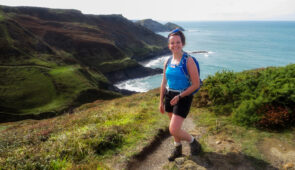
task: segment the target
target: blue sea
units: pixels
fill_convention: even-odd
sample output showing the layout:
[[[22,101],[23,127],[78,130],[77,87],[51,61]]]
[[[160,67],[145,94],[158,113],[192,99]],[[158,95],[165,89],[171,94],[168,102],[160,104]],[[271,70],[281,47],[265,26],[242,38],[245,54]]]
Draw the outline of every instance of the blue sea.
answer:
[[[221,22],[173,22],[185,28],[184,33],[186,37],[186,45],[183,50],[189,52],[200,51],[206,51],[209,53],[193,54],[199,62],[201,71],[201,78],[204,79],[210,75],[214,75],[216,72],[224,70],[230,70],[236,72],[251,69],[272,66],[282,66],[295,63],[295,21],[243,21]],[[118,88],[131,90],[139,92],[144,92],[155,88],[160,87],[161,81],[163,74],[156,75],[137,79],[129,80],[116,84]],[[155,68],[163,68],[163,63],[169,56],[162,56],[158,58],[147,62],[140,63],[144,66]],[[159,32],[158,34],[166,37],[170,32]]]

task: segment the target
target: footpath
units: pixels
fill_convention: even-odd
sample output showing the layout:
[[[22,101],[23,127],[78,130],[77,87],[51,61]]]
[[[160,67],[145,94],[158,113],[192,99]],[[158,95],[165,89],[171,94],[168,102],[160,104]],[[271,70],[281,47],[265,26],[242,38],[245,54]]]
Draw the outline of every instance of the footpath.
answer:
[[[240,144],[232,139],[225,136],[221,137],[212,135],[207,137],[207,145],[215,151],[209,152],[204,152],[200,155],[196,156],[190,156],[189,151],[189,144],[183,141],[183,156],[170,163],[167,158],[170,151],[173,146],[173,137],[168,136],[157,143],[157,146],[144,157],[144,159],[137,160],[128,165],[127,169],[136,170],[159,170],[164,169],[169,170],[173,169],[188,170],[251,170],[261,169],[254,166],[253,161],[257,164],[263,164],[263,169],[270,170],[276,170],[280,169],[287,170],[295,170],[295,149],[291,145],[286,152],[286,148],[279,149],[272,145],[287,146],[277,141],[268,141],[264,149],[268,153],[270,162],[266,162],[262,160],[258,160],[252,157],[242,154]],[[191,117],[189,117],[184,121],[183,128],[198,139],[207,133],[207,129],[203,127],[197,127]]]

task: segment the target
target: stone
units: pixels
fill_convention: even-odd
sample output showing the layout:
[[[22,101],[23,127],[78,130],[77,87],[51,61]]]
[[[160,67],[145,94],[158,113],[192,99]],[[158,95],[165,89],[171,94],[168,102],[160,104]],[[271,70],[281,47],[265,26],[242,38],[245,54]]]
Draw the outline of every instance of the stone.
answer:
[[[294,168],[295,170],[295,166],[294,163],[285,163],[287,164],[283,165],[283,169],[286,170],[290,170]]]
[[[236,143],[232,140],[230,139],[226,140],[230,143]]]
[[[179,157],[181,158],[176,158],[175,161],[176,164],[179,165],[181,165],[187,160],[183,157]]]
[[[189,160],[185,161],[185,162],[183,166],[181,166],[180,170],[203,170],[207,169],[197,164],[193,161],[192,160]]]

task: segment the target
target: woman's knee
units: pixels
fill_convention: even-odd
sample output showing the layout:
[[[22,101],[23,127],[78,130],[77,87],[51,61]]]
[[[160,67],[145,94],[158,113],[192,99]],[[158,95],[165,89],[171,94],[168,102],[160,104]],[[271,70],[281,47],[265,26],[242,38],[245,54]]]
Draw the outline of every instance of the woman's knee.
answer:
[[[180,128],[172,125],[170,125],[169,130],[171,135],[174,136],[178,136],[178,134],[180,130]]]
[[[174,136],[178,136],[179,132],[180,134],[182,124],[184,119],[181,117],[177,115],[174,115],[173,113],[169,128],[170,134]]]

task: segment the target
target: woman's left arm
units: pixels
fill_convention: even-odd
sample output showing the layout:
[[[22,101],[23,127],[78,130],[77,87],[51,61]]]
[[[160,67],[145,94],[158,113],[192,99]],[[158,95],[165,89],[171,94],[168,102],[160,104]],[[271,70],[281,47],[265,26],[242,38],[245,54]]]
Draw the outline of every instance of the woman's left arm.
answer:
[[[187,96],[194,92],[194,91],[200,87],[200,80],[197,67],[194,61],[191,57],[188,57],[187,64],[187,69],[190,77],[191,83],[192,83],[190,87],[185,90],[185,91],[180,94],[180,98]]]

